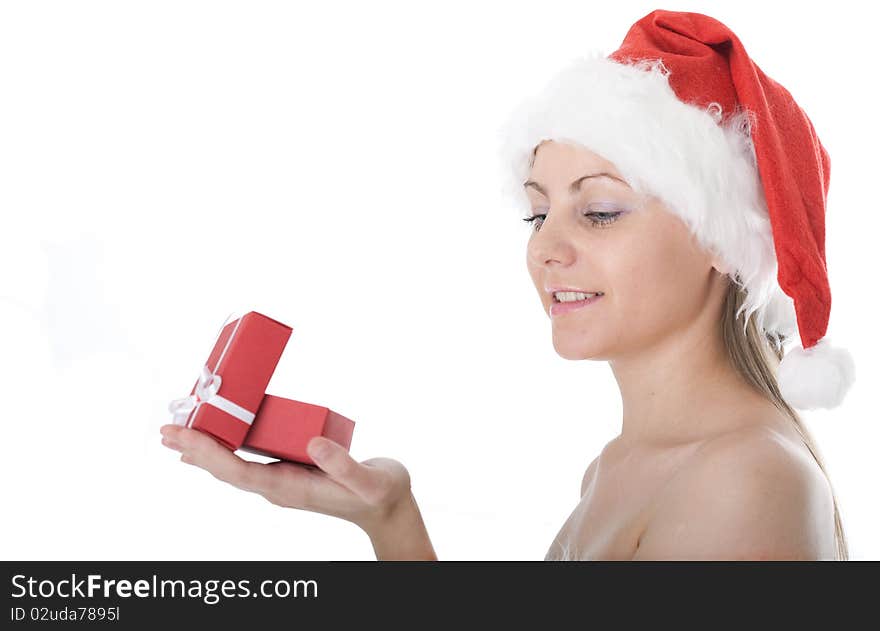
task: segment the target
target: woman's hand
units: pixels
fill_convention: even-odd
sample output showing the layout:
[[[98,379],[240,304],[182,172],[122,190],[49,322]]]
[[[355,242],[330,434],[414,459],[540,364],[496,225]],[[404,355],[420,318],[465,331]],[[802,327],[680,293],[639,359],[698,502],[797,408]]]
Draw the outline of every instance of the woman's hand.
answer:
[[[384,523],[390,523],[400,505],[402,510],[408,510],[411,499],[410,474],[400,462],[387,458],[373,458],[359,463],[352,458],[345,448],[324,437],[314,437],[307,446],[307,451],[318,466],[281,461],[264,464],[244,460],[206,434],[190,428],[168,424],[161,427],[162,444],[181,452],[181,461],[205,469],[215,477],[246,491],[258,493],[275,505],[322,513],[349,521],[359,526],[371,536],[383,530]]]

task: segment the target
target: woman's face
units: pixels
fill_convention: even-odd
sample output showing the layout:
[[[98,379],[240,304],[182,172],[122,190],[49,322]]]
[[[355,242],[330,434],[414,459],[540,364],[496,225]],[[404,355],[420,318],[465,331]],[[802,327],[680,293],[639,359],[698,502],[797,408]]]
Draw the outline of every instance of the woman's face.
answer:
[[[721,275],[713,269],[715,259],[701,248],[684,223],[653,196],[643,196],[630,189],[612,163],[585,148],[555,141],[540,143],[528,181],[539,186],[525,186],[533,217],[527,249],[527,267],[547,313],[551,318],[555,352],[567,359],[591,359],[612,360],[638,354],[697,322],[701,312],[714,307],[719,310],[725,284]],[[586,306],[558,315],[551,315],[551,308],[556,302],[547,287],[560,286],[605,294]],[[591,177],[570,189],[571,184],[583,176],[606,173],[614,177]],[[717,315],[701,321],[717,321]]]

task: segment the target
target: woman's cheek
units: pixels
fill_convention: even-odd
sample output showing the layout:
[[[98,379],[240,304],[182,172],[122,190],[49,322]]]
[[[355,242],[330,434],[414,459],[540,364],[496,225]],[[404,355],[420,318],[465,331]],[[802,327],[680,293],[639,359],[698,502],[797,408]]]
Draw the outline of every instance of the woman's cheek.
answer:
[[[679,293],[682,279],[678,259],[674,251],[664,246],[663,241],[647,238],[628,248],[629,255],[620,263],[625,272],[617,278],[626,279],[626,301],[630,306],[630,311],[647,322],[654,322],[663,326],[663,321],[672,316],[682,298]]]

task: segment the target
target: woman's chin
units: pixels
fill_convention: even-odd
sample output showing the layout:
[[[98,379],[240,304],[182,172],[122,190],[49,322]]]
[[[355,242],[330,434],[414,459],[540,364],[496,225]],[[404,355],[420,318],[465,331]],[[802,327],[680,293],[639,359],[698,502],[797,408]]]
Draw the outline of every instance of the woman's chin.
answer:
[[[592,345],[585,345],[582,343],[578,345],[572,345],[557,343],[554,340],[554,348],[557,354],[564,359],[571,360],[604,360],[604,354],[601,349]]]

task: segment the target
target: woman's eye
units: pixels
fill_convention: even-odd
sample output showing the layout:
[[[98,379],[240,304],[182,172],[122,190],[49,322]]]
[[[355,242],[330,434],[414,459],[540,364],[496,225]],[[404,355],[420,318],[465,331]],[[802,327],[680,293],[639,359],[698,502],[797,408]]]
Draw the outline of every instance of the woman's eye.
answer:
[[[589,218],[594,225],[603,226],[613,223],[622,212],[623,211],[606,211],[602,212],[595,212],[585,213],[585,216]]]
[[[540,218],[541,218],[541,222],[543,222],[545,216],[546,218],[546,214],[535,214],[530,217],[526,218],[523,218],[523,221],[528,222],[534,222]],[[540,224],[534,224],[537,226]]]
[[[623,211],[593,211],[582,214],[596,227],[605,227],[616,221],[619,215],[623,214]],[[540,223],[536,224],[534,230],[539,230],[541,224],[546,219],[546,213],[536,214],[522,220],[531,223],[540,219]]]

